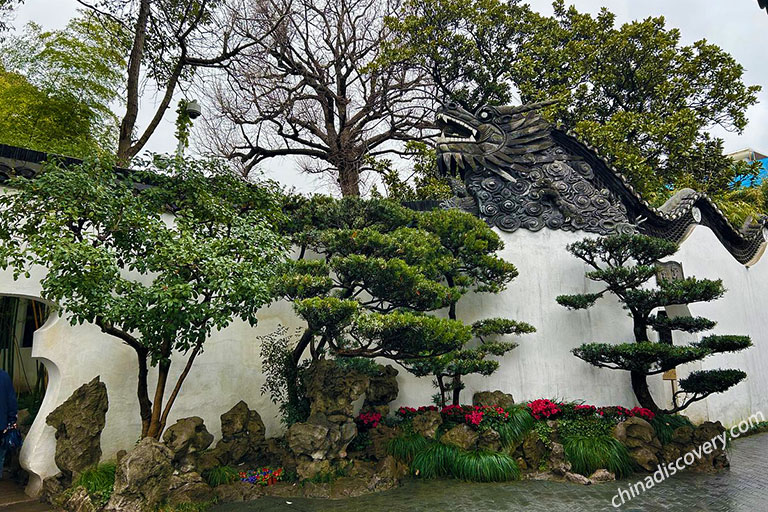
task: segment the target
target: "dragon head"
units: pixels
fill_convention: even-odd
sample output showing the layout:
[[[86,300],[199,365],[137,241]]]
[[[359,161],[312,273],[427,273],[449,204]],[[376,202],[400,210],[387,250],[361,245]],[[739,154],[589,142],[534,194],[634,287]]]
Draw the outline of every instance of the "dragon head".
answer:
[[[440,172],[447,175],[459,175],[464,178],[466,171],[481,168],[488,169],[510,181],[515,180],[504,170],[530,161],[532,153],[544,150],[553,144],[549,138],[549,124],[538,115],[537,110],[555,102],[547,102],[518,106],[481,106],[473,115],[456,103],[451,102],[437,110],[436,125],[442,132],[436,140],[437,160]]]

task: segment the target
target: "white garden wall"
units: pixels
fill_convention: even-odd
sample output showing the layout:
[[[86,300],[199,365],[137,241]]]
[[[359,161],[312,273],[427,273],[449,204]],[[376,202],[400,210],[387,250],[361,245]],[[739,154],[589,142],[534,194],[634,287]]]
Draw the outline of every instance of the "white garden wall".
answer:
[[[503,294],[465,297],[458,305],[459,316],[468,321],[498,315],[530,322],[539,331],[520,338],[520,347],[506,356],[499,371],[490,378],[469,377],[462,399],[469,402],[475,390],[498,389],[512,393],[520,401],[543,397],[584,400],[597,405],[635,405],[627,372],[596,369],[574,357],[569,350],[585,341],[632,341],[631,321],[613,299],[604,299],[590,311],[569,311],[554,302],[557,295],[599,290],[598,285],[584,278],[585,265],[565,251],[566,244],[582,238],[584,234],[545,230],[535,233],[521,230],[513,234],[501,233],[506,245],[502,255],[517,265],[520,275]],[[112,458],[119,449],[130,449],[140,433],[136,395],[136,365],[134,352],[115,339],[105,335],[93,326],[71,327],[66,320],[55,315],[35,335],[33,355],[45,363],[51,377],[45,401],[22,450],[22,465],[32,473],[28,493],[38,493],[43,478],[55,475],[53,429],[45,425],[45,417],[77,388],[99,374],[106,384],[109,398],[109,410],[102,438],[103,459]],[[689,411],[694,420],[719,419],[728,425],[758,411],[768,412],[768,375],[759,370],[768,365],[768,319],[764,311],[768,305],[768,256],[748,268],[735,261],[708,228],[697,226],[674,259],[682,262],[687,276],[722,278],[729,291],[724,298],[714,303],[690,306],[691,315],[705,315],[719,321],[716,332],[751,335],[756,346],[740,354],[716,357],[703,363],[704,368],[727,367],[743,368],[749,375],[748,380],[724,394],[712,397]],[[260,412],[270,437],[281,431],[276,408],[260,391],[262,380],[257,336],[273,331],[279,323],[293,328],[300,325],[287,302],[263,309],[257,329],[239,322],[211,337],[183,388],[170,421],[193,415],[201,416],[214,436],[220,434],[219,416],[241,399]],[[393,406],[427,404],[434,391],[428,378],[417,379],[400,371],[401,394]],[[40,272],[30,279],[14,282],[9,273],[0,273],[0,293],[38,298]],[[670,402],[670,383],[657,378],[651,388],[659,403]],[[678,376],[683,378],[692,367],[678,370]]]

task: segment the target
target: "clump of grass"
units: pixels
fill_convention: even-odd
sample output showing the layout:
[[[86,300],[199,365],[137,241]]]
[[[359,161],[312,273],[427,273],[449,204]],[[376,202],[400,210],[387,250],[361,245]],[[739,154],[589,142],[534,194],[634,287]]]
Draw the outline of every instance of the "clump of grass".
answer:
[[[434,478],[452,475],[455,461],[459,451],[455,446],[445,444],[438,442],[431,442],[426,448],[415,455],[411,464],[411,469],[413,473],[424,478]]]
[[[694,428],[694,426],[690,420],[685,416],[681,415],[676,415],[658,414],[650,422],[662,444],[667,444],[671,442],[674,430],[683,426],[688,426]]]
[[[508,421],[494,426],[500,436],[503,447],[508,447],[520,442],[525,436],[529,432],[534,428],[535,421],[528,408],[519,404],[506,410],[509,414]]]
[[[104,506],[109,500],[112,494],[115,480],[116,466],[116,462],[106,462],[97,466],[84,470],[73,483],[72,488],[82,487],[86,490],[94,504],[100,507]]]
[[[413,461],[415,456],[426,449],[429,443],[425,437],[418,434],[406,434],[394,438],[389,441],[387,447],[388,453],[397,459],[409,464]]]
[[[520,479],[521,473],[515,460],[510,456],[504,453],[477,451],[469,451],[459,450],[453,459],[451,472],[454,477],[467,481],[478,482],[503,482]]]
[[[597,469],[604,468],[615,474],[619,479],[631,474],[635,468],[635,464],[628,451],[620,442],[611,436],[604,435],[602,436],[574,436],[563,439],[563,446],[566,459],[572,464],[572,471],[587,476],[591,475]]]
[[[216,487],[222,485],[226,485],[234,482],[240,479],[239,472],[235,469],[229,466],[218,466],[213,468],[203,471],[202,476],[205,481],[212,487]]]

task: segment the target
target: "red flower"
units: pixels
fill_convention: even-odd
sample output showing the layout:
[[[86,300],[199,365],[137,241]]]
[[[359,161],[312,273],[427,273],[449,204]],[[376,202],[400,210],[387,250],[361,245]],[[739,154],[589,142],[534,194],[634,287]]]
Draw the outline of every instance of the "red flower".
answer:
[[[465,421],[469,424],[475,426],[479,425],[483,418],[483,412],[479,411],[480,410],[475,410],[465,415]]]
[[[562,410],[559,405],[547,399],[538,399],[529,403],[528,406],[531,410],[532,416],[536,419],[553,418],[560,414]]]

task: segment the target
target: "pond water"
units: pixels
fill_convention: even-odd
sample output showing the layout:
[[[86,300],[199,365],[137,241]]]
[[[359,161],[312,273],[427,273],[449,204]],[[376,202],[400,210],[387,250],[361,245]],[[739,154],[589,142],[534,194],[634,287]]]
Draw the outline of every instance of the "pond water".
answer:
[[[252,502],[220,505],[214,508],[213,512],[368,512],[406,511],[413,512],[453,511],[460,512],[472,511],[495,512],[517,511],[566,512],[621,510],[627,512],[681,511],[686,512],[759,512],[768,511],[768,434],[761,434],[735,441],[730,452],[731,470],[717,475],[683,474],[668,479],[617,509],[610,504],[619,487],[626,489],[635,479],[590,486],[549,482],[527,481],[498,484],[478,484],[447,480],[426,481],[410,480],[397,489],[377,494],[342,500],[329,500],[267,497]]]

